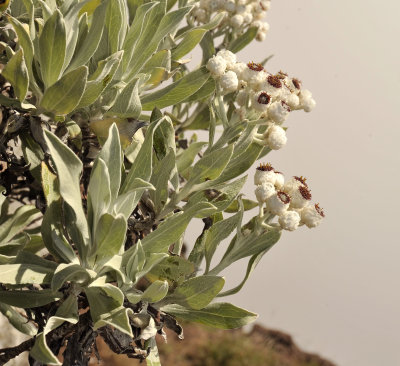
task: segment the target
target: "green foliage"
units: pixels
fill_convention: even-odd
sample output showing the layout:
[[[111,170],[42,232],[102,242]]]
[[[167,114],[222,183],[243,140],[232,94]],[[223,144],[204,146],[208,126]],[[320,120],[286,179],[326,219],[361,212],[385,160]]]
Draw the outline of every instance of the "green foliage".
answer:
[[[242,227],[243,212],[257,207],[257,202],[241,198],[240,192],[247,178],[244,174],[257,159],[269,151],[253,141],[253,135],[266,127],[244,121],[231,111],[232,95],[221,96],[205,64],[219,46],[214,43],[224,29],[223,14],[218,14],[206,24],[195,26],[188,17],[187,25],[181,24],[192,10],[192,3],[170,1],[80,0],[22,1],[14,1],[7,16],[0,62],[4,65],[1,76],[11,84],[12,93],[0,95],[1,111],[8,111],[4,134],[9,140],[19,137],[22,154],[17,164],[29,184],[31,204],[17,205],[12,214],[8,212],[10,202],[17,201],[13,190],[18,181],[10,183],[6,178],[8,199],[0,194],[0,310],[17,329],[36,338],[30,355],[38,361],[47,364],[60,364],[50,343],[51,335],[67,326],[80,323],[83,311],[88,307],[92,329],[112,329],[142,342],[143,350],[150,350],[147,360],[148,365],[161,365],[154,336],[161,326],[155,315],[159,313],[170,326],[174,317],[224,329],[238,328],[253,321],[257,315],[227,303],[213,302],[216,297],[235,293],[240,290],[261,258],[280,238],[280,230],[262,225],[256,217]],[[249,263],[244,280],[234,289],[223,292],[225,280],[218,274],[234,262],[248,257]],[[208,222],[187,259],[182,256],[183,243],[190,223],[197,218]],[[250,27],[245,33],[230,36],[223,46],[237,52],[254,39],[257,29]],[[190,71],[184,58],[200,44],[203,51],[202,65]],[[209,141],[197,141],[197,136],[188,137],[188,130],[210,129]],[[221,260],[214,256],[219,245],[231,235],[235,235]],[[18,309],[25,309],[29,322],[25,321]],[[216,133],[216,126],[223,126],[222,134]],[[7,169],[16,168],[9,158]],[[37,319],[39,312],[46,315],[45,320]],[[203,261],[205,266],[203,275],[199,275]]]

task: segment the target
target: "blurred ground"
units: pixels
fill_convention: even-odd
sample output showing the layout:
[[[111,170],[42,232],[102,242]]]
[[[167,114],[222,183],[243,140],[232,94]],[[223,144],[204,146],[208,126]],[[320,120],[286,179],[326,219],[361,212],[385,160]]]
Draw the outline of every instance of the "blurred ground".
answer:
[[[168,333],[168,344],[164,342],[162,338],[158,338],[158,342],[163,366],[294,366],[335,366],[334,364],[314,354],[306,353],[299,349],[292,339],[290,335],[278,331],[265,328],[259,325],[255,325],[249,334],[241,330],[228,331],[216,330],[196,325],[185,324],[184,329],[185,340],[181,341],[173,333]],[[140,365],[138,361],[129,359],[125,356],[118,356],[112,353],[104,343],[99,339],[99,346],[102,359],[100,366],[129,366]],[[95,360],[90,366],[100,365]]]

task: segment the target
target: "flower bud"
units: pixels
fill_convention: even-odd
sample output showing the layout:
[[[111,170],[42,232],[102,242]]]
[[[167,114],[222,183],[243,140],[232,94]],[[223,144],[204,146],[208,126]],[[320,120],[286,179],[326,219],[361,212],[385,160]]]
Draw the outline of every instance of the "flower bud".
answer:
[[[267,202],[267,201],[275,192],[275,188],[273,184],[268,182],[257,186],[255,190],[255,194],[258,201],[260,205]]]
[[[235,101],[238,105],[242,107],[247,106],[247,105],[249,94],[248,92],[244,90],[240,90],[237,95]]]
[[[275,171],[275,175],[276,179],[275,184],[276,188],[281,189],[284,185],[284,176],[281,172]]]
[[[300,221],[300,217],[298,213],[294,211],[286,211],[280,215],[278,221],[282,229],[290,231],[293,231],[297,229],[299,225]]]
[[[283,189],[283,191],[289,194],[289,196],[292,192],[293,191],[297,190],[300,186],[304,186],[307,187],[306,178],[305,178],[301,176],[295,176],[292,178],[284,184]]]
[[[238,87],[238,79],[236,74],[232,71],[228,71],[223,75],[221,76],[220,81],[220,85],[222,89],[222,94],[227,94],[231,92],[236,91]]]
[[[238,14],[235,14],[230,20],[230,24],[231,24],[233,28],[240,28],[240,27],[243,23],[244,20],[242,15]]]
[[[285,131],[282,127],[276,125],[272,125],[267,131],[264,136],[267,143],[270,149],[274,150],[278,150],[285,146],[287,142],[286,132]]]
[[[212,58],[208,60],[207,65],[207,69],[211,72],[213,76],[218,77],[223,75],[226,69],[227,65],[225,59],[220,56],[213,56]]]
[[[236,55],[230,51],[228,50],[222,50],[218,52],[217,55],[218,56],[222,57],[226,62],[227,66],[228,69],[232,69],[232,68],[236,63]]]

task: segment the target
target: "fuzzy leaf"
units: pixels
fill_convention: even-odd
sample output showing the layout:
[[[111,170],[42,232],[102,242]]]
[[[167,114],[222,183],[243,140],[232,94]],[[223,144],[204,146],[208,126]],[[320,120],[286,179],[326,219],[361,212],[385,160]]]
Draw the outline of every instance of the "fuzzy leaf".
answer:
[[[167,305],[162,307],[161,310],[178,318],[192,322],[195,322],[216,328],[225,329],[232,329],[239,328],[256,320],[257,315],[228,303],[214,303],[200,310],[188,309],[179,305]]]
[[[167,295],[168,291],[168,282],[164,280],[164,281],[157,280],[151,284],[144,292],[141,298],[142,301],[146,301],[150,303],[154,303],[159,301],[161,300]]]
[[[63,66],[66,52],[66,34],[65,23],[62,15],[59,10],[56,10],[52,16],[46,21],[39,39],[39,49],[38,54],[41,66],[41,73],[46,88],[48,88],[58,80]]]
[[[20,312],[13,307],[0,302],[0,311],[8,320],[13,327],[22,333],[32,337],[37,333],[37,329],[32,322],[27,322],[26,318],[20,314]]]
[[[21,308],[33,308],[43,306],[58,300],[62,298],[63,294],[49,289],[32,291],[28,290],[18,290],[0,291],[0,295],[1,303],[7,304],[11,306],[15,306]]]
[[[7,63],[2,73],[3,76],[10,82],[14,89],[15,94],[21,102],[25,99],[28,90],[29,80],[28,71],[26,66],[22,49],[17,51]]]
[[[17,285],[24,284],[45,284],[50,282],[51,277],[53,273],[53,269],[46,268],[40,265],[28,264],[5,264],[0,266],[1,282],[5,284]]]
[[[78,104],[84,92],[86,84],[88,71],[87,66],[82,66],[66,74],[54,84],[47,89],[46,90],[40,103],[40,105],[45,111],[52,112],[57,115],[66,115],[73,111]]]
[[[113,106],[106,114],[116,116],[122,118],[138,118],[142,110],[139,96],[139,92],[138,88],[139,84],[138,80],[134,80],[124,87],[121,93],[117,98]]]

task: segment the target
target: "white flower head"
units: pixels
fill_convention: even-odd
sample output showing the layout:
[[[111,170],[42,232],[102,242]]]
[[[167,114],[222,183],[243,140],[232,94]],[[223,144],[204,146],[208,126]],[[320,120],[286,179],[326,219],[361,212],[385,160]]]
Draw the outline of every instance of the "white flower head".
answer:
[[[314,109],[316,105],[316,101],[312,98],[305,100],[300,104],[305,112],[310,112]]]
[[[300,216],[297,212],[293,211],[284,211],[279,217],[278,221],[282,229],[290,231],[293,231],[297,229],[300,223]]]
[[[283,84],[281,80],[278,76],[274,75],[267,75],[262,85],[262,88],[274,98],[278,98],[282,95],[283,91]]]
[[[267,111],[269,104],[270,106],[271,100],[271,96],[269,95],[264,91],[260,91],[260,92],[254,94],[252,105],[253,108],[258,111],[263,112]]]
[[[218,52],[217,55],[218,56],[222,57],[226,62],[227,66],[228,69],[232,69],[236,63],[236,55],[230,51],[228,50],[222,50]]]
[[[260,166],[256,168],[256,170],[254,178],[254,184],[257,185],[261,185],[265,183],[270,183],[274,185],[276,181],[276,175],[273,168],[270,164],[260,164]]]
[[[276,179],[275,184],[276,188],[281,189],[284,185],[284,177],[283,173],[279,172],[280,171],[275,171],[275,175]]]
[[[230,20],[230,24],[231,24],[233,28],[240,28],[244,21],[243,16],[239,14],[235,14]]]
[[[227,94],[237,90],[239,82],[236,73],[232,71],[228,71],[223,75],[221,76],[220,81],[220,85],[222,89],[222,94]]]
[[[262,81],[265,75],[264,68],[261,64],[256,63],[252,62],[249,62],[246,67],[242,72],[241,76],[243,80],[247,82],[251,87],[256,86]]]
[[[212,58],[208,60],[207,65],[207,69],[211,72],[213,76],[218,77],[223,75],[226,69],[227,65],[227,64],[224,58],[220,56],[213,56]]]
[[[267,205],[268,211],[275,215],[281,215],[289,208],[290,200],[291,202],[290,196],[286,193],[282,191],[278,191],[268,199]]]
[[[307,179],[301,176],[294,176],[284,184],[283,188],[282,188],[284,192],[288,193],[289,195],[294,191],[296,190],[301,186],[309,187],[308,186],[306,182]]]
[[[255,192],[256,197],[260,205],[267,202],[267,201],[271,196],[275,194],[275,185],[269,182],[266,182],[256,187]]]
[[[301,185],[296,189],[291,191],[290,196],[291,196],[291,200],[290,207],[293,208],[300,209],[308,205],[312,197],[311,193],[307,186],[303,185]]]
[[[246,64],[241,62],[236,62],[231,68],[231,70],[235,72],[237,75],[239,80],[243,80],[243,74],[246,69],[247,69],[247,65]]]
[[[287,118],[291,110],[289,106],[283,101],[275,101],[269,106],[268,111],[268,115],[271,119],[277,123],[281,124],[286,121]]]
[[[200,0],[199,3],[200,8],[207,10],[211,9],[210,8],[210,0]]]
[[[253,16],[251,12],[246,12],[242,14],[243,18],[245,24],[250,24],[253,20]]]
[[[281,127],[276,125],[272,125],[267,131],[264,136],[265,139],[270,149],[274,150],[278,150],[282,148],[286,145],[287,141],[286,133],[284,129]]]
[[[300,102],[299,98],[296,94],[292,93],[290,93],[285,97],[285,101],[288,106],[292,109],[295,109],[299,107]]]
[[[324,212],[317,203],[316,205],[312,205],[304,207],[301,211],[301,221],[309,228],[313,228],[319,225],[322,220],[325,216]]]

